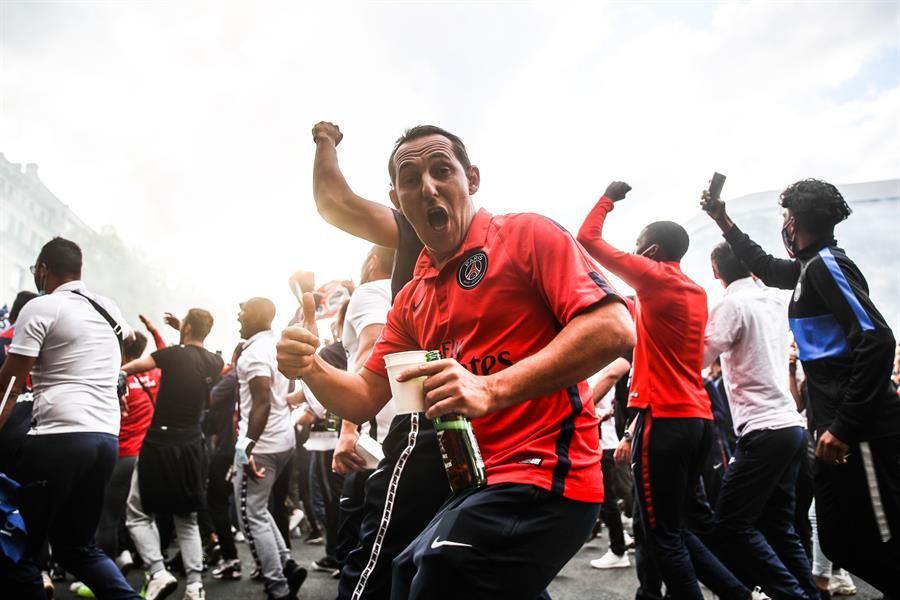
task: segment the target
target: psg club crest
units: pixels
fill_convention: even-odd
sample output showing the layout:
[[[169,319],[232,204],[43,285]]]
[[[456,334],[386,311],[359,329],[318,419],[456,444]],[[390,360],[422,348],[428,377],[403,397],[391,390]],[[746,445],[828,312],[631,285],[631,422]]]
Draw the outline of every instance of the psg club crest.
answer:
[[[457,277],[458,284],[464,289],[471,289],[475,287],[482,281],[486,274],[488,266],[488,257],[484,251],[477,251],[464,260],[458,268]]]

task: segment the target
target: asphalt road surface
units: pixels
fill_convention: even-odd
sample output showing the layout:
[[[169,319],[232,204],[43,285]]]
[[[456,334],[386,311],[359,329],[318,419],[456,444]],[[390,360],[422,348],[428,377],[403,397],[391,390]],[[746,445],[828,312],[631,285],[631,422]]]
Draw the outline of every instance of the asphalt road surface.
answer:
[[[554,600],[629,600],[633,598],[637,583],[633,567],[608,570],[599,570],[589,567],[589,561],[603,555],[608,546],[604,535],[588,542],[567,565],[550,586],[550,592]],[[299,594],[300,600],[335,600],[336,581],[327,574],[311,570],[310,563],[323,555],[323,545],[307,545],[298,539],[294,539],[292,553],[296,560],[310,571],[309,575]],[[239,581],[225,582],[217,581],[205,574],[204,579],[208,600],[265,600],[262,583],[250,580],[248,576],[252,562],[247,545],[242,543],[237,545],[244,565],[244,578]],[[858,594],[850,598],[854,600],[874,600],[882,596],[863,582],[857,580]],[[67,599],[78,597],[67,588],[70,582],[56,584],[56,598]],[[143,582],[143,573],[134,571],[127,576],[129,581],[138,591]],[[168,599],[181,600],[184,592],[183,580],[179,587]],[[708,599],[714,597],[707,592]]]

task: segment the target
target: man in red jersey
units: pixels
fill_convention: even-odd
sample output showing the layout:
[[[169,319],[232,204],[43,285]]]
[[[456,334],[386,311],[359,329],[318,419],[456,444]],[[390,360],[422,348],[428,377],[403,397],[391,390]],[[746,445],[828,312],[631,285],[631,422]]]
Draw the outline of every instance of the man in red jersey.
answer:
[[[690,245],[688,235],[680,225],[667,221],[655,222],[645,227],[638,237],[634,253],[628,253],[613,247],[603,239],[603,227],[607,215],[631,188],[624,182],[612,182],[578,231],[578,240],[599,263],[634,288],[636,295],[634,311],[637,333],[629,407],[640,411],[630,431],[626,432],[620,448],[629,449],[645,530],[669,595],[678,598],[702,599],[694,568],[718,578],[734,579],[700,543],[686,543],[685,509],[694,495],[702,465],[709,451],[714,435],[710,402],[701,377],[707,309],[707,299],[704,290],[681,271],[680,261]],[[749,597],[749,590],[737,585],[735,596]]]
[[[352,421],[370,420],[391,397],[383,356],[404,350],[439,349],[444,359],[408,369],[400,379],[423,377],[428,418],[457,413],[470,417],[485,460],[488,486],[456,492],[421,534],[394,561],[392,598],[536,598],[589,535],[602,499],[597,422],[585,378],[630,348],[634,339],[627,311],[572,236],[547,218],[527,214],[496,216],[476,209],[471,198],[479,186],[479,168],[458,159],[465,152],[440,128],[425,126],[410,129],[398,141],[391,156],[392,196],[426,247],[419,257],[412,281],[399,293],[381,336],[364,368],[353,374],[330,368],[314,354],[318,345],[311,296],[304,296],[305,326],[286,329],[279,345],[279,368],[289,376],[300,377],[331,410]]]

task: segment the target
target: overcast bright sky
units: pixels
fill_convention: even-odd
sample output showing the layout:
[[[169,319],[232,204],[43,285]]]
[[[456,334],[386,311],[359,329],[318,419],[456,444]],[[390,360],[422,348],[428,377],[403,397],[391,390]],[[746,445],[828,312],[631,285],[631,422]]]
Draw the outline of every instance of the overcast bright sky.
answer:
[[[38,162],[42,179],[91,226],[113,225],[128,244],[142,249],[175,277],[199,282],[214,297],[213,310],[234,311],[238,299],[265,294],[290,307],[286,276],[298,268],[318,271],[319,279],[355,277],[367,246],[327,226],[317,216],[311,195],[312,125],[322,119],[337,122],[346,135],[338,151],[346,175],[357,193],[387,202],[387,159],[394,139],[409,125],[434,122],[462,136],[483,176],[476,202],[494,212],[537,211],[575,229],[611,179],[624,179],[635,187],[624,206],[610,218],[610,239],[630,248],[640,227],[651,219],[685,220],[697,211],[698,196],[714,169],[728,174],[725,197],[778,188],[809,175],[843,183],[900,177],[900,25],[897,2],[501,2],[12,2],[0,0],[0,149],[11,162]],[[172,299],[179,306],[198,304],[200,299]]]

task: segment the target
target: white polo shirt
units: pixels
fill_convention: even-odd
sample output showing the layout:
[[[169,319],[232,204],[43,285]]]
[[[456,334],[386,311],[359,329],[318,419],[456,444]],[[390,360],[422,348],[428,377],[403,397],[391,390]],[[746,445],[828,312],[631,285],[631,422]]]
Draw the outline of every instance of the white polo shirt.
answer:
[[[295,438],[291,413],[287,400],[289,381],[277,370],[276,353],[276,345],[278,337],[274,331],[268,330],[257,333],[245,342],[236,366],[240,390],[240,407],[239,436],[246,436],[252,404],[250,381],[257,377],[269,377],[272,401],[266,425],[253,450],[253,454],[273,454],[293,449],[295,445]]]
[[[346,313],[341,341],[348,355],[348,371],[354,372],[359,348],[359,336],[364,329],[371,325],[384,325],[391,306],[391,279],[385,279],[365,283],[356,288],[351,297]],[[376,416],[377,430],[377,442],[383,443],[396,412],[393,400],[389,400]],[[362,434],[371,435],[371,426],[369,421],[360,425]]]
[[[50,294],[35,298],[24,306],[18,318],[9,353],[37,358],[32,374],[34,401],[33,409],[34,425],[28,434],[35,435],[66,433],[104,433],[118,435],[121,417],[117,393],[117,378],[122,363],[119,343],[110,325],[88,300],[72,292],[77,291],[91,298],[101,305],[122,328],[124,337],[130,336],[131,331],[116,305],[109,299],[89,293],[82,281],[73,281],[60,286]]]
[[[786,299],[777,292],[748,277],[732,282],[726,289],[724,299],[710,311],[705,337],[704,365],[710,364],[716,356],[720,356],[735,432],[739,435],[762,429],[778,429],[793,426],[805,426],[805,420],[798,411],[788,386],[788,353],[790,345]]]

